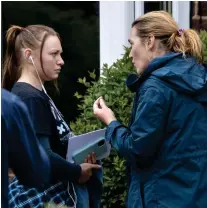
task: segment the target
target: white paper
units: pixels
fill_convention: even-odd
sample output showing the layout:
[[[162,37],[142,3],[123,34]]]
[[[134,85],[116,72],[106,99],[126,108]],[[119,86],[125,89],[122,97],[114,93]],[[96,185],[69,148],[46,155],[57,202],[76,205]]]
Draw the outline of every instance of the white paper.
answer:
[[[105,133],[106,129],[102,129],[98,130],[90,132],[76,136],[70,138],[68,142],[67,158],[67,162],[68,161],[73,163],[74,162],[72,158],[73,153],[77,150],[93,141],[95,141],[101,137],[105,137]],[[95,158],[98,160],[104,159],[105,158],[109,156],[111,148],[111,145],[107,142],[106,141],[107,147],[107,152],[99,157]]]

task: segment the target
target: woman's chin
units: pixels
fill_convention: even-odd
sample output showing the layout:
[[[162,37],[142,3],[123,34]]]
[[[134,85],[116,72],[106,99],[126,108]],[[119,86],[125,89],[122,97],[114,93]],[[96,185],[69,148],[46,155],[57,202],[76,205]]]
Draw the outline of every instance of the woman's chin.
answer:
[[[50,77],[45,80],[46,81],[52,81],[58,79],[59,75],[54,75]]]
[[[136,71],[138,75],[141,75],[142,71],[140,68],[136,68]]]
[[[144,74],[142,73],[147,69],[145,68],[136,68],[136,71],[138,75]]]

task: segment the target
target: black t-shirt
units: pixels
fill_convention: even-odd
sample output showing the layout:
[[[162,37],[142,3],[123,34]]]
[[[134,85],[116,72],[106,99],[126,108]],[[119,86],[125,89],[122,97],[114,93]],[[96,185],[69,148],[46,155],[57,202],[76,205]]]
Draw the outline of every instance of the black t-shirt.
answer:
[[[35,130],[37,134],[44,134],[50,136],[54,133],[53,129],[55,122],[54,124],[54,119],[50,110],[48,102],[48,98],[45,94],[45,93],[35,88],[29,84],[21,82],[17,82],[12,89],[12,93],[13,93],[20,97],[23,102],[27,105],[34,125]]]
[[[49,99],[47,95],[42,91],[39,90],[35,88],[31,85],[27,83],[19,82],[17,82],[12,89],[12,92],[21,98],[21,99],[27,106],[29,110],[32,119],[36,134],[39,135],[45,135],[50,137],[50,141],[51,149],[62,157],[66,158],[67,148],[67,142],[64,143],[60,142],[60,138],[59,140],[58,135],[56,124],[56,121],[51,111],[51,109],[49,103]]]
[[[49,99],[44,92],[39,90],[35,88],[31,85],[27,83],[19,82],[17,82],[12,89],[12,92],[18,96],[19,96],[22,101],[26,104],[29,110],[32,121],[37,135],[42,134],[50,137],[50,142],[52,150],[56,152],[65,158],[66,153],[67,149],[66,150],[66,145],[61,145],[57,133],[55,120],[52,114],[49,104]]]
[[[69,134],[66,128],[68,128],[63,119],[61,119],[57,114],[58,110],[51,107],[51,101],[47,95],[44,92],[37,89],[31,85],[27,83],[21,82],[16,82],[12,89],[13,93],[20,97],[20,98],[27,106],[29,110],[36,134],[45,136],[50,139],[49,140],[50,145],[46,144],[49,142],[40,143],[44,146],[48,146],[45,148],[51,147],[52,151],[48,151],[51,157],[52,165],[55,175],[55,179],[64,180],[68,178],[70,180],[77,180],[81,173],[81,169],[79,165],[72,164],[68,162],[64,161],[59,156],[66,159],[67,149],[67,139],[63,140],[67,135],[64,134]],[[56,155],[53,153],[57,153]]]

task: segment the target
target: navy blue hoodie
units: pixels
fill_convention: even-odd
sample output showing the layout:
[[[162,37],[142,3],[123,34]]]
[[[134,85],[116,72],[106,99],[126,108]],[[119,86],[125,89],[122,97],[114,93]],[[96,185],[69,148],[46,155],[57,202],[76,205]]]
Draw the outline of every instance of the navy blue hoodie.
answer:
[[[6,90],[2,89],[1,92],[1,140],[2,144],[1,148],[2,164],[2,176],[1,174],[2,189],[1,204],[3,208],[8,208],[8,167],[12,168],[17,177],[21,182],[22,184],[33,187],[38,187],[50,181],[50,163],[48,157],[43,149],[40,145],[36,137],[28,111],[26,107],[19,98]]]

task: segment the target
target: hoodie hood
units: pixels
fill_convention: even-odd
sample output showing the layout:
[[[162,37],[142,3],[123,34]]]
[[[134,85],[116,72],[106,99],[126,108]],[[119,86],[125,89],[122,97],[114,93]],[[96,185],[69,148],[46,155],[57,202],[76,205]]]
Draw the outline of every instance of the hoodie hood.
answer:
[[[175,53],[171,52],[164,55],[165,56],[158,57],[152,60],[148,67],[142,75],[141,78],[134,74],[129,75],[128,80],[127,78],[126,84],[130,90],[135,91],[139,87],[142,82],[152,75],[164,81],[174,89],[178,92],[189,95],[195,97],[196,100],[200,102],[207,102],[207,69],[204,65],[198,64],[195,58],[190,56],[183,57],[182,53]]]

